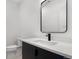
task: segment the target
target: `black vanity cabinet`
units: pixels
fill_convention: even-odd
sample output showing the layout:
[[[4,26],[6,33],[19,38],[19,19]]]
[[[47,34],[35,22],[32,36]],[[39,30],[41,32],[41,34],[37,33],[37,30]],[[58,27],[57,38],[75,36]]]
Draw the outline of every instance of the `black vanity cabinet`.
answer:
[[[66,58],[57,54],[44,50],[40,48],[38,48],[38,55],[37,59],[66,59]]]
[[[24,42],[22,44],[22,59],[35,59],[35,47],[32,46]]]
[[[24,42],[22,44],[22,59],[70,59],[65,57],[59,55],[45,50],[37,47]]]

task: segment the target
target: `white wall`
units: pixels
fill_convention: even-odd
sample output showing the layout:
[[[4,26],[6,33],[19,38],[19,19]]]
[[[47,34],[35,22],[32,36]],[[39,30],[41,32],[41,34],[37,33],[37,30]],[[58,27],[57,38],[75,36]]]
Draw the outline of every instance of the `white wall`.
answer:
[[[19,5],[11,0],[6,0],[6,40],[7,44],[5,45],[10,45],[15,44],[17,36],[19,32],[19,23],[20,19],[19,21],[19,15],[18,17],[19,13]]]
[[[34,37],[41,37],[45,35],[46,34],[42,35],[44,34],[40,32],[40,5],[39,1],[41,0],[22,0],[22,2],[21,3],[15,2],[13,1],[15,0],[6,0],[7,2],[7,9],[6,7],[7,11],[7,37],[6,35],[7,40],[5,41],[7,41],[7,45],[14,44],[16,43],[16,40],[18,36],[21,37],[25,38]],[[58,33],[52,33],[52,39],[54,35],[54,38],[58,37],[59,38],[61,39],[55,39],[53,40],[59,40],[64,41],[71,42],[71,0],[68,0],[69,7],[68,8],[69,12],[68,17],[69,15],[68,20],[68,31],[65,33],[60,33],[62,34]]]
[[[18,37],[28,38],[29,37],[35,37],[41,35],[38,33],[40,33],[39,29],[40,29],[39,25],[40,27],[40,15],[39,17],[40,13],[40,9],[39,5],[40,7],[39,0],[6,0],[6,13],[7,11],[6,20],[6,24],[7,22],[6,27],[6,32],[7,32],[6,36],[7,34],[6,39],[7,45],[9,45],[16,44],[17,38]]]
[[[24,0],[24,1],[20,7],[20,13],[21,27],[21,32],[19,36],[23,37],[24,38],[31,37],[35,37],[40,35],[40,5],[39,0]]]

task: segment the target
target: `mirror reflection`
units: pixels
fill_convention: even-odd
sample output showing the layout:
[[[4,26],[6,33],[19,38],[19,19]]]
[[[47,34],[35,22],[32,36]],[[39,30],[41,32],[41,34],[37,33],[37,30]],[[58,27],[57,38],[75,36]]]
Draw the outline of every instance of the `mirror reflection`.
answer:
[[[41,21],[41,31],[45,33],[49,33],[58,32],[66,32],[67,30],[67,23],[66,12],[67,14],[66,10],[67,12],[66,7],[67,7],[66,4],[66,0],[44,0],[41,4],[41,19],[40,17]]]

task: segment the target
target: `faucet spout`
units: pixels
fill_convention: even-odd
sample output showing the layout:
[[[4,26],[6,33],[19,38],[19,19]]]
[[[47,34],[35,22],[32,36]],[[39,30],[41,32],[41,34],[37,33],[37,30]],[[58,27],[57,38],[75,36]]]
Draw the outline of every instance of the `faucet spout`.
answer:
[[[49,32],[48,37],[48,41],[51,41],[51,34]]]

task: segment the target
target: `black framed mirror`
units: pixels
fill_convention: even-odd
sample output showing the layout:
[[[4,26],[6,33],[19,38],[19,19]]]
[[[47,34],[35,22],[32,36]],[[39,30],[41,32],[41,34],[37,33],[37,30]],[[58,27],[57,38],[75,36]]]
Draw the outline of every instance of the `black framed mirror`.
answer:
[[[68,13],[67,8],[67,0],[43,0],[41,4],[40,11],[40,29],[42,33],[65,33],[67,30],[67,11]]]

